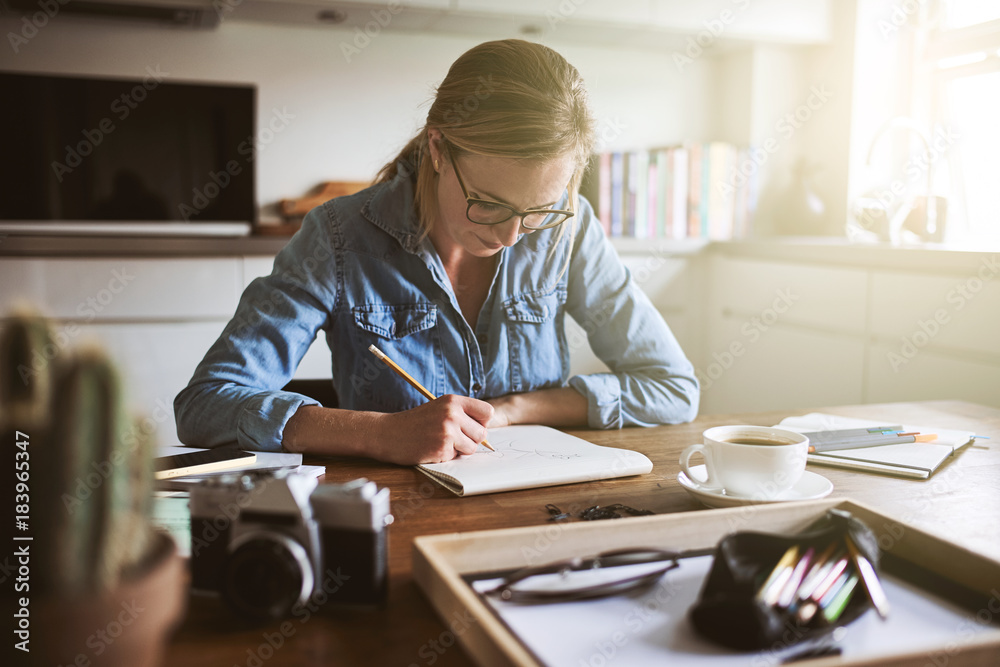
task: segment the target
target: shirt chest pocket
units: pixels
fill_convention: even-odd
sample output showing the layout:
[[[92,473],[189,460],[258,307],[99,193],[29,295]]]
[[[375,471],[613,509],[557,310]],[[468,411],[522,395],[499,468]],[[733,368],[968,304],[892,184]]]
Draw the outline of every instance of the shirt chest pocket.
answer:
[[[407,305],[367,305],[354,307],[352,311],[356,326],[362,330],[386,340],[398,340],[419,332],[434,328],[437,318],[437,307],[433,304],[409,304]]]
[[[436,305],[416,303],[399,305],[371,304],[355,306],[351,311],[354,344],[343,365],[350,373],[350,387],[358,401],[352,409],[372,409],[392,412],[411,408],[426,402],[426,398],[367,350],[373,344],[436,396],[443,393],[443,361],[437,324],[438,310]]]
[[[561,385],[568,377],[568,355],[564,327],[564,305],[566,298],[566,289],[558,289],[551,292],[530,292],[506,300],[503,305],[506,317],[512,389],[516,392],[524,392],[541,388]]]

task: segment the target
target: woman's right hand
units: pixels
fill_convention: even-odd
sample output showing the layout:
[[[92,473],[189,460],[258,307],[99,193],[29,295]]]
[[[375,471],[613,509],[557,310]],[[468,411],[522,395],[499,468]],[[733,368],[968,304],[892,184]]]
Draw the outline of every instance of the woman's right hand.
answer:
[[[492,417],[494,409],[491,404],[474,398],[448,394],[409,410],[396,413],[383,414],[379,420],[376,450],[370,453],[379,460],[407,465],[448,461],[462,454],[472,454],[487,437],[486,425]]]

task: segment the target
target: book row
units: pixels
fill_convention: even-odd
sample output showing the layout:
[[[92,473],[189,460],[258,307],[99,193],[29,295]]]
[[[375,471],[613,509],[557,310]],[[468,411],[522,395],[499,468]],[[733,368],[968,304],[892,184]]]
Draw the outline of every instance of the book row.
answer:
[[[613,237],[725,240],[748,237],[757,200],[757,165],[752,161],[749,148],[741,148],[725,142],[687,143],[687,144],[656,149],[602,153],[596,157],[596,173],[584,194],[590,197],[608,236]]]

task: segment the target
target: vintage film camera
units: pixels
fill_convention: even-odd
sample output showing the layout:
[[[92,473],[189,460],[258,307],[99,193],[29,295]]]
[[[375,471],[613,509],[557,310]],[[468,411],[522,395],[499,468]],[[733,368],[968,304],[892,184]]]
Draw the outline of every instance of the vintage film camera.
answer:
[[[197,591],[218,592],[238,615],[265,621],[330,606],[379,607],[385,604],[387,589],[387,528],[393,518],[389,511],[389,488],[377,489],[376,484],[363,478],[344,484],[319,484],[314,477],[292,472],[263,475],[226,475],[203,482],[192,489],[190,498],[192,547],[191,554],[192,587]]]

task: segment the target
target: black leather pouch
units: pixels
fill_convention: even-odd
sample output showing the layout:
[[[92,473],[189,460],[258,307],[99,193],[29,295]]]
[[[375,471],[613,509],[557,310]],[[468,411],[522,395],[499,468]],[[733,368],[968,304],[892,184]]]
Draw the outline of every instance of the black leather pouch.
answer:
[[[819,554],[830,545],[844,542],[845,535],[849,535],[859,552],[869,560],[877,574],[880,555],[876,537],[864,523],[842,510],[832,509],[803,532],[795,535],[782,535],[753,532],[735,532],[723,538],[716,547],[714,562],[697,602],[689,611],[690,620],[699,634],[712,642],[739,650],[761,650],[778,644],[789,646],[808,639],[815,639],[855,620],[872,607],[861,581],[855,588],[844,610],[834,623],[828,623],[817,617],[804,624],[795,611],[766,604],[758,599],[758,591],[787,550],[794,545],[799,545],[801,554],[810,547]]]

